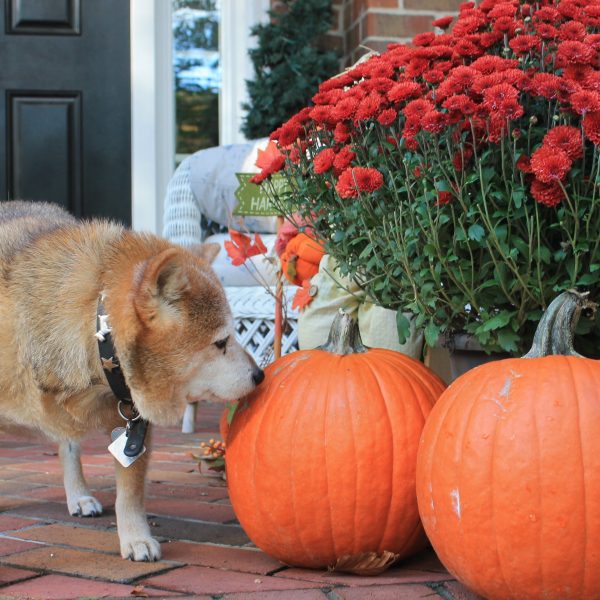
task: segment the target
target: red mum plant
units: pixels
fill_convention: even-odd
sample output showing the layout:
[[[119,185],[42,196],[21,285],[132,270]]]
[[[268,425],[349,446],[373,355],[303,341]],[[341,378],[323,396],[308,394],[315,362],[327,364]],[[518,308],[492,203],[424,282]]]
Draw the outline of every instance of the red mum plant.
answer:
[[[379,305],[415,313],[430,345],[443,333],[473,333],[485,349],[518,352],[529,345],[536,322],[550,299],[562,290],[577,287],[600,293],[600,0],[542,0],[532,3],[515,0],[486,0],[461,3],[459,16],[434,20],[438,33],[419,33],[410,45],[394,44],[322,84],[314,102],[271,135],[284,159],[279,165],[292,191],[278,196],[270,184],[272,161],[262,175],[279,209],[291,219],[296,212],[309,221],[345,274],[353,276]],[[586,323],[593,355],[599,355],[600,324]],[[398,317],[401,339],[409,324]]]

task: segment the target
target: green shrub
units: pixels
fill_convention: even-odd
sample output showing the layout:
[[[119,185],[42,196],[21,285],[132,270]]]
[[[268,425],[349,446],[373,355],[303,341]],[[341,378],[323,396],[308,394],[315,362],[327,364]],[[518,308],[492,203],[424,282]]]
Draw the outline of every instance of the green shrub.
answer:
[[[269,11],[270,22],[254,26],[250,32],[258,39],[257,47],[249,51],[254,65],[255,79],[246,81],[250,101],[242,106],[247,112],[242,128],[244,135],[250,139],[267,136],[307,103],[316,91],[320,82],[340,71],[339,59],[336,52],[319,47],[320,38],[330,29],[332,19],[331,0],[285,0],[286,10],[282,12]]]

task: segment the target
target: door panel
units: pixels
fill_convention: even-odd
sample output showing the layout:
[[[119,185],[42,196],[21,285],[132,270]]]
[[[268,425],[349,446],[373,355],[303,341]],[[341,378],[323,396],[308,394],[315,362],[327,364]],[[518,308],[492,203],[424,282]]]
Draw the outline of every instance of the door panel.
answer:
[[[8,169],[9,189],[13,190],[15,198],[25,198],[33,200],[44,200],[50,196],[74,214],[82,214],[81,133],[81,96],[77,94],[60,96],[47,96],[23,95],[10,92],[8,98],[9,109],[8,120]],[[51,173],[53,177],[39,177],[46,173]],[[47,152],[46,148],[52,148],[52,152]]]
[[[5,0],[5,10],[0,12],[0,181],[0,199],[48,200],[59,203],[79,217],[103,216],[131,223],[131,185],[129,0]]]
[[[80,32],[81,8],[80,0],[10,0],[7,5],[7,33],[39,34],[52,35],[58,33],[77,36]]]

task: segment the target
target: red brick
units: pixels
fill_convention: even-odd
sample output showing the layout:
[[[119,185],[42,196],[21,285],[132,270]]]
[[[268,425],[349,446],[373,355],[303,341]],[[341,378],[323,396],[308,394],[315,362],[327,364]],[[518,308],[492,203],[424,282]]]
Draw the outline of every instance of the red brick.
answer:
[[[0,566],[0,585],[5,585],[26,579],[38,576],[38,573],[32,571],[19,569],[11,567],[4,566]]]
[[[228,499],[228,492],[226,487],[222,486],[193,486],[173,485],[161,483],[150,483],[147,487],[147,498],[160,497],[195,500],[205,502],[210,502],[217,500]]]
[[[428,10],[452,13],[457,12],[459,6],[463,0],[404,0],[404,8],[407,9]]]
[[[3,515],[0,515],[0,532],[3,532],[15,530],[30,526],[30,525],[39,524],[39,521],[28,519]]]
[[[9,555],[27,550],[33,549],[39,547],[39,545],[34,543],[2,537],[0,537],[0,557],[6,557]]]
[[[20,495],[27,494],[33,490],[37,488],[42,488],[41,484],[37,484],[28,482],[21,481],[17,479],[6,481],[0,481],[0,495]]]
[[[127,582],[151,573],[169,568],[171,564],[160,561],[151,563],[129,561],[112,555],[52,546],[43,546],[35,549],[1,558],[2,562],[21,567],[27,567],[39,570],[103,579],[118,582]]]
[[[165,499],[163,498],[157,499],[147,499],[146,506],[147,514],[153,514],[173,517],[188,518],[211,522],[215,522],[224,523],[235,519],[235,514],[233,510],[230,506],[220,504],[201,502],[195,502],[191,500]]]
[[[69,600],[79,598],[104,598],[108,597],[135,598],[131,595],[134,585],[123,585],[105,582],[82,579],[58,575],[48,575],[7,587],[1,590],[2,597],[13,597],[21,599],[26,598],[32,600]],[[171,597],[175,595],[161,590],[154,590],[145,586],[144,591],[149,597]],[[206,596],[201,598],[210,598]]]
[[[29,505],[37,501],[31,499],[23,498],[12,496],[5,496],[0,498],[0,512],[9,511],[20,507]]]
[[[265,574],[284,567],[282,563],[257,550],[236,548],[212,545],[181,542],[171,542],[162,545],[163,559],[181,562],[186,564],[260,574]]]
[[[314,589],[309,590],[286,590],[284,596],[281,591],[245,592],[228,594],[222,600],[326,600],[327,598],[326,594],[320,590]]]
[[[382,585],[384,586],[358,587],[346,589],[340,588],[336,588],[335,592],[337,596],[343,600],[434,600],[434,598],[439,598],[432,589],[424,585]]]
[[[111,526],[115,525],[115,517],[113,509],[104,504],[104,511],[102,515],[93,518],[73,516],[69,514],[66,502],[47,502],[38,502],[12,510],[11,512],[23,517],[39,518],[45,521],[58,521],[71,523],[79,525],[83,522],[93,526]]]
[[[370,8],[399,8],[399,0],[366,0],[366,6]]]
[[[278,578],[293,579],[308,581],[318,582],[322,585],[338,585],[357,586],[384,585],[414,583],[423,583],[443,581],[449,579],[449,575],[445,573],[438,573],[406,569],[399,566],[388,570],[378,576],[366,577],[341,573],[295,568],[291,568],[275,574],[274,576]]]
[[[444,586],[451,594],[454,600],[484,600],[483,598],[473,593],[460,583],[455,581],[444,584]]]
[[[270,590],[286,590],[316,588],[320,584],[279,579],[268,576],[259,576],[251,574],[214,569],[203,567],[189,566],[147,579],[143,583],[149,585],[187,593],[201,592],[212,595],[234,592],[260,592]]]
[[[435,17],[432,15],[405,15],[385,13],[367,13],[365,20],[365,27],[363,30],[363,39],[372,36],[377,36],[389,38],[402,38],[411,37],[418,33],[424,32],[432,29],[431,22]]]
[[[15,532],[13,536],[28,540],[32,540],[49,544],[57,544],[89,549],[116,554],[120,553],[118,536],[116,532],[111,532],[80,527],[71,526],[59,524],[30,529],[22,532]]]

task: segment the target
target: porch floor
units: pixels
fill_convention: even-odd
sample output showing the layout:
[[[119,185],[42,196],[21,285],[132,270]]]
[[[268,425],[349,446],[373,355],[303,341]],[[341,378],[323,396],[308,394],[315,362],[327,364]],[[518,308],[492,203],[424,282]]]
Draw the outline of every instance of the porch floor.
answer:
[[[182,434],[176,429],[155,429],[147,492],[147,508],[152,531],[161,542],[163,559],[154,563],[137,563],[120,559],[114,511],[115,492],[112,459],[106,449],[107,437],[98,433],[84,442],[82,458],[88,482],[105,509],[102,516],[94,518],[69,517],[64,497],[61,469],[55,446],[34,440],[1,436],[0,441],[0,599],[29,598],[43,600],[85,598],[128,598],[139,597],[241,600],[410,600],[422,599],[471,600],[477,599],[450,576],[430,550],[375,577],[361,577],[286,567],[255,548],[237,522],[228,498],[226,485],[218,475],[199,472],[190,452],[199,453],[199,442],[218,437],[219,406],[204,404],[199,408],[198,431],[194,434]]]

